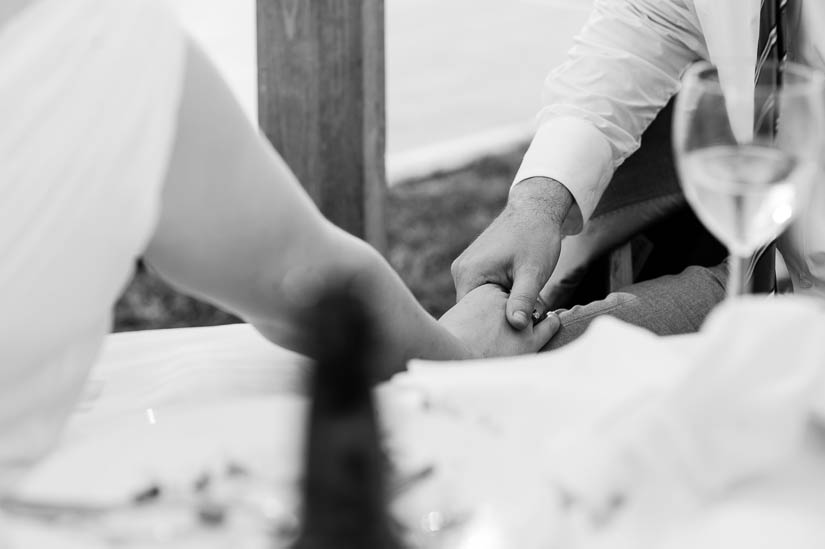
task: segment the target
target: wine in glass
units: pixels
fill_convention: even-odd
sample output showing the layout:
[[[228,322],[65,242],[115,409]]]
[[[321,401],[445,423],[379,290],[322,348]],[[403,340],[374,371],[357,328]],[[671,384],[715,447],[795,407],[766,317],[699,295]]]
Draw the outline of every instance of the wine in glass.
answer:
[[[674,144],[677,167],[686,198],[701,221],[728,249],[731,255],[728,296],[747,293],[748,266],[755,253],[779,236],[797,214],[818,174],[825,130],[825,79],[822,74],[802,65],[790,62],[766,62],[760,71],[768,71],[772,78],[740,78],[747,63],[731,61],[726,65],[715,66],[707,62],[699,62],[686,71],[674,111]]]

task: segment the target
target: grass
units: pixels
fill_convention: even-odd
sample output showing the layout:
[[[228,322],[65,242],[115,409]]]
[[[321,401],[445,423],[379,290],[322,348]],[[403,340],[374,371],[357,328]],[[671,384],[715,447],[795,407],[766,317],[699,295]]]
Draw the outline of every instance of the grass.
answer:
[[[425,308],[438,317],[454,303],[455,295],[450,270],[450,263],[492,220],[504,205],[511,181],[523,154],[522,148],[504,154],[483,159],[458,172],[438,175],[391,188],[387,198],[388,260]],[[215,325],[239,322],[232,315],[175,291],[149,271],[140,268],[115,308],[115,331]]]

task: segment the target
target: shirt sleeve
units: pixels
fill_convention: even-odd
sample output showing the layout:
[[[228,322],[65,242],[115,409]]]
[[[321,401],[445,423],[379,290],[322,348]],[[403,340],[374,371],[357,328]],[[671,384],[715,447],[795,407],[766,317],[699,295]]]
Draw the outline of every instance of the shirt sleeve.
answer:
[[[514,181],[514,185],[528,178],[540,176],[558,180],[571,192],[575,201],[564,227],[565,234],[575,234],[590,217],[617,167],[639,147],[641,134],[678,89],[680,75],[692,61],[707,55],[698,20],[691,0],[596,0],[591,16],[576,38],[566,62],[551,72],[544,85],[543,107],[538,116],[538,128]]]

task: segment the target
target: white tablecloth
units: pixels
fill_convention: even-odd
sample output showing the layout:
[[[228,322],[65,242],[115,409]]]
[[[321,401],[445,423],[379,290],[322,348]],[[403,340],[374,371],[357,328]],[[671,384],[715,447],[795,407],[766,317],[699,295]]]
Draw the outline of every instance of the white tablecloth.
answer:
[[[471,510],[481,528],[460,543],[484,538],[485,547],[548,548],[560,540],[568,547],[789,547],[777,542],[793,540],[795,547],[817,547],[825,535],[820,516],[825,510],[825,450],[817,421],[820,386],[816,373],[825,362],[825,343],[814,336],[825,332],[825,316],[813,305],[776,301],[725,309],[702,334],[661,339],[613,320],[598,321],[588,335],[562,351],[540,356],[459,363],[413,363],[410,370],[377,390],[391,454],[404,470],[437,463],[437,474],[424,491],[429,503],[412,493],[401,512],[409,520],[420,518],[434,498],[457,513]],[[240,462],[288,491],[299,476],[305,414],[305,359],[265,341],[248,325],[133,333],[112,335],[55,452],[30,474],[22,490],[29,497],[110,503],[126,500],[150,482],[191,483],[201,472],[228,462]],[[17,529],[14,547],[69,547],[63,538],[49,546],[48,531]],[[600,516],[611,490],[619,490],[628,501]],[[735,486],[725,484],[742,473]],[[797,384],[811,382],[811,391]]]

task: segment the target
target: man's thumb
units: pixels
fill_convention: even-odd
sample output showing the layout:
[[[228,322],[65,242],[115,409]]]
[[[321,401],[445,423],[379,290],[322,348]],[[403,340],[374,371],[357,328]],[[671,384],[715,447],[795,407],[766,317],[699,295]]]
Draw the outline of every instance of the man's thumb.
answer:
[[[532,268],[525,268],[517,271],[506,306],[506,314],[508,322],[515,328],[520,330],[525,328],[532,323],[532,314],[535,307],[539,292],[546,281],[541,275],[540,269]]]

